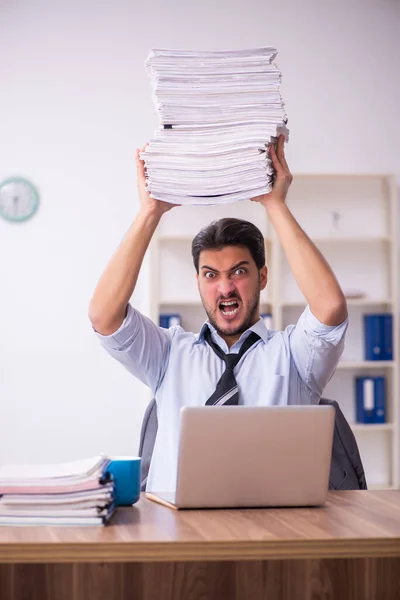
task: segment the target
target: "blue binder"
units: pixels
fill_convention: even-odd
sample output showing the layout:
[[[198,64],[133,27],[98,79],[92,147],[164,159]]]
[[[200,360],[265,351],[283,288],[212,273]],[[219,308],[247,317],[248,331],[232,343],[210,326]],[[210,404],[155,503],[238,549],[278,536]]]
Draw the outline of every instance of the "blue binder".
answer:
[[[383,345],[383,360],[393,360],[393,316],[390,314],[382,315]]]
[[[159,323],[160,327],[167,328],[168,328],[181,325],[181,318],[179,314],[175,313],[164,313],[159,315]]]
[[[384,377],[355,377],[356,403],[356,421],[360,423],[386,423],[386,386]]]
[[[386,360],[393,360],[393,315],[384,313],[386,314],[364,314],[364,356],[365,360],[373,361]]]

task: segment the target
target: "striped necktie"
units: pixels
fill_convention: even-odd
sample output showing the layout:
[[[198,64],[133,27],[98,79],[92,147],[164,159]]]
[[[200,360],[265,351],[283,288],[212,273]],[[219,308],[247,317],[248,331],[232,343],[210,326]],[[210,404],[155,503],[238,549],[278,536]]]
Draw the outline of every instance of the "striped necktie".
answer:
[[[235,354],[231,353],[226,354],[212,339],[210,330],[207,326],[204,333],[204,338],[218,356],[223,359],[226,364],[226,368],[218,382],[216,389],[209,399],[207,400],[206,405],[238,405],[239,401],[238,386],[234,375],[233,370],[247,350],[260,339],[259,335],[253,332],[245,340],[240,349],[239,353]]]

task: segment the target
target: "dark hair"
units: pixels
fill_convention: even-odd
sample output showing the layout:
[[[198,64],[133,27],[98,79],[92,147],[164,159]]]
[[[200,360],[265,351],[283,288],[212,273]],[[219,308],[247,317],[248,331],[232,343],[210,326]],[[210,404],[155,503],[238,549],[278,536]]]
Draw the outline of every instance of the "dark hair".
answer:
[[[199,257],[202,250],[212,249],[219,250],[227,246],[242,246],[247,248],[256,264],[257,268],[260,269],[265,265],[265,249],[263,233],[252,223],[244,220],[233,218],[224,218],[213,222],[199,232],[192,241],[192,257],[197,274],[199,271]]]

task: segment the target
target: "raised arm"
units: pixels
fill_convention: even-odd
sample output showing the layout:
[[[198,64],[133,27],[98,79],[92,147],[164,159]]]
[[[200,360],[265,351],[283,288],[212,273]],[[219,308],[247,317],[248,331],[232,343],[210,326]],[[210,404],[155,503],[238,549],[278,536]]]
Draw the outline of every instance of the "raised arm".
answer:
[[[275,229],[282,245],[293,274],[314,315],[321,322],[327,325],[337,325],[344,321],[347,315],[347,307],[345,297],[331,268],[321,253],[299,225],[285,203],[287,193],[293,178],[291,174],[284,155],[284,135],[279,136],[276,152],[273,145],[269,146],[272,161],[276,170],[276,179],[272,191],[268,194],[253,198],[265,207],[268,217]]]
[[[146,189],[144,163],[139,157],[139,150],[136,150],[137,179],[140,204],[139,212],[123,240],[106,267],[97,285],[89,306],[89,318],[95,330],[104,335],[109,335],[115,332],[121,325],[126,315],[128,302],[135,288],[142,263],[149,244],[163,214],[175,205],[152,199]]]

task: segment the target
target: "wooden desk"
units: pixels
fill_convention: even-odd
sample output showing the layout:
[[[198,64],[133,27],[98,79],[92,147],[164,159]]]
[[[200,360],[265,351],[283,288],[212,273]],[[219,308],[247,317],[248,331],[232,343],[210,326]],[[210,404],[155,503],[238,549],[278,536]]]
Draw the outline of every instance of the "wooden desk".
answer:
[[[298,509],[174,511],[143,498],[132,508],[120,509],[109,526],[102,528],[0,528],[0,600],[141,600],[205,600],[314,599],[362,600],[400,598],[400,491],[351,491],[330,493],[327,505],[323,508]]]

